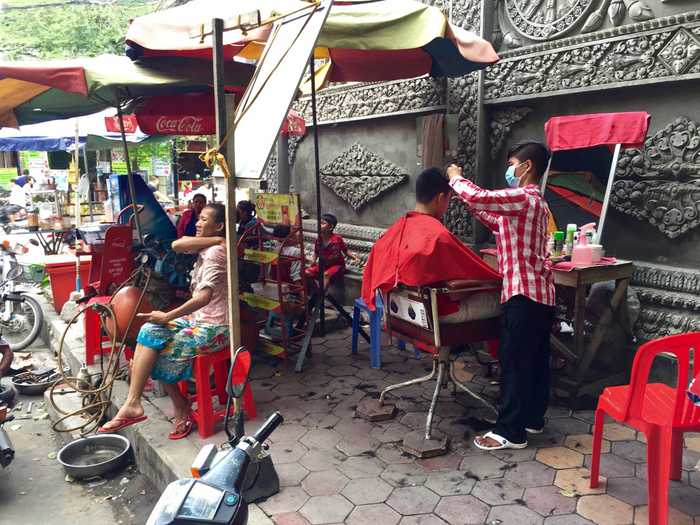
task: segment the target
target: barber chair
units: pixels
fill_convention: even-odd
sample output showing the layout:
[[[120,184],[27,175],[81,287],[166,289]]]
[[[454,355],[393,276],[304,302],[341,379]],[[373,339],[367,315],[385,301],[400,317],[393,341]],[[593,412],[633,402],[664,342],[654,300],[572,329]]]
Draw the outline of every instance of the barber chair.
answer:
[[[454,361],[451,357],[451,348],[470,343],[484,342],[493,349],[499,337],[500,323],[500,305],[498,299],[501,289],[501,281],[452,281],[440,286],[408,287],[401,285],[387,293],[385,298],[386,330],[389,335],[411,344],[416,348],[433,355],[432,370],[428,375],[386,387],[381,393],[378,400],[369,400],[357,410],[359,414],[373,420],[387,419],[395,415],[395,408],[384,400],[389,392],[436,379],[436,384],[427,416],[424,432],[409,433],[404,440],[404,451],[418,457],[429,457],[447,453],[447,438],[433,436],[432,423],[441,389],[449,384],[473,397],[495,412],[496,407],[461,383],[456,376]],[[456,317],[452,315],[450,320],[439,316],[438,305],[446,300],[457,301],[462,305]]]

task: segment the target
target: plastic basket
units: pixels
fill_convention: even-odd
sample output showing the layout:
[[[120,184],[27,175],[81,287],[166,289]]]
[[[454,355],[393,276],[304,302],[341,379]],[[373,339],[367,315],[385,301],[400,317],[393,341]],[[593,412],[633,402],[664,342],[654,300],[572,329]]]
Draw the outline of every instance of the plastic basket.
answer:
[[[25,281],[40,284],[42,283],[46,275],[45,267],[43,264],[33,263],[22,263],[21,266],[23,271],[22,276],[22,280]]]

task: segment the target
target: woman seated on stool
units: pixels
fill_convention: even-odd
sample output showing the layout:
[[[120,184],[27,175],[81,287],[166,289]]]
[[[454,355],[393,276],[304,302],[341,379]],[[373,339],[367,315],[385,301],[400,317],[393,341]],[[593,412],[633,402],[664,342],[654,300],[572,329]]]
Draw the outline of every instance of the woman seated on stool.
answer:
[[[137,315],[149,321],[139,331],[133,362],[131,378],[127,399],[114,418],[98,430],[102,433],[113,432],[146,419],[141,401],[144,386],[149,376],[164,383],[164,388],[171,398],[174,408],[174,427],[168,438],[175,440],[185,438],[192,430],[193,422],[187,400],[179,391],[177,383],[190,377],[192,373],[192,360],[196,355],[212,352],[229,346],[228,315],[228,291],[225,240],[225,207],[220,204],[207,204],[200,213],[196,226],[196,237],[182,237],[172,243],[172,249],[179,253],[200,253],[191,275],[192,298],[181,306],[168,312],[156,311]]]

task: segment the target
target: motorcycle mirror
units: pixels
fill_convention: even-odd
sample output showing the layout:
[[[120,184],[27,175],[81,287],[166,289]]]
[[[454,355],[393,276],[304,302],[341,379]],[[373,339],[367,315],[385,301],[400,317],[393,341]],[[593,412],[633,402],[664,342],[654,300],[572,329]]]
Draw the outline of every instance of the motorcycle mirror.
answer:
[[[251,353],[243,347],[239,347],[234,354],[229,372],[226,388],[227,394],[231,397],[238,399],[242,398],[247,383],[251,365]]]
[[[40,245],[38,241],[35,239],[29,239],[29,243],[33,245],[34,246],[38,246]]]

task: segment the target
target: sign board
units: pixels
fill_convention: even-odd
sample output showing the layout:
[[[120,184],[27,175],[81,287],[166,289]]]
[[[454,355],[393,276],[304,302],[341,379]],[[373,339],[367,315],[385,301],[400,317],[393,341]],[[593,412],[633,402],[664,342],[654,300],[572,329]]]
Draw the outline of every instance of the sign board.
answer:
[[[277,311],[280,306],[280,302],[276,300],[268,298],[264,296],[258,295],[249,292],[245,292],[240,294],[241,299],[245,302],[250,306],[254,308],[262,309],[268,311]]]
[[[266,224],[279,224],[299,226],[299,196],[296,194],[285,194],[261,193],[256,195],[256,212],[258,217]]]
[[[244,260],[257,263],[265,264],[269,264],[278,259],[278,254],[274,252],[257,250],[253,249],[246,248],[244,251]]]
[[[127,174],[128,171],[125,156],[123,151],[118,149],[111,149],[111,156],[112,164],[111,162],[112,173],[119,174]]]
[[[44,151],[19,151],[20,166],[22,170],[27,169],[29,170],[29,174],[38,181],[42,181],[44,178],[44,174],[49,170],[48,154]]]
[[[9,168],[0,168],[0,186],[6,189],[10,189],[10,180],[17,177],[17,168],[13,167]]]
[[[235,158],[235,176],[242,178],[259,179],[282,126],[312,53],[321,30],[330,11],[331,0],[321,0],[321,2],[274,25],[255,75],[238,106],[236,111],[234,144]]]
[[[123,115],[124,130],[125,134],[134,134],[138,129],[138,124],[135,115]],[[118,116],[104,117],[106,131],[114,133],[121,133],[121,128]]]

